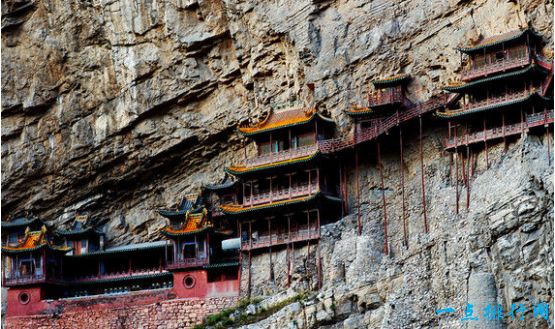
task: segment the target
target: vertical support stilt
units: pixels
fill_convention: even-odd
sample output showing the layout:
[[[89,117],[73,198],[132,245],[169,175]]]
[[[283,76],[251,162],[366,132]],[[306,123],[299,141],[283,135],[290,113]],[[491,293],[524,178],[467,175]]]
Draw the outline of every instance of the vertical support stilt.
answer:
[[[486,169],[489,169],[489,165],[488,150],[487,135],[486,137],[487,131],[486,121],[485,116],[483,121],[484,131],[484,135],[485,151],[486,165]]]
[[[290,251],[291,246],[289,245],[292,243],[288,243],[287,246],[287,263],[288,261],[287,268],[287,284],[288,288],[291,282],[291,249]],[[286,215],[287,219],[288,237],[288,241],[291,241],[291,236],[290,219],[290,215]]]
[[[308,240],[307,243],[307,253],[305,261],[305,274],[307,281],[309,291],[311,288],[310,279],[309,272],[310,274],[309,268],[310,250],[310,240]]]
[[[274,282],[274,271],[273,267],[272,250],[272,239],[271,222],[271,218],[267,218],[268,222],[269,238],[269,252],[270,272],[270,281]]]
[[[421,181],[422,201],[423,209],[424,223],[425,233],[428,233],[427,210],[426,207],[426,200],[425,187],[424,174],[423,151],[422,128],[422,116],[419,116],[419,151],[420,155],[421,177]]]
[[[349,212],[349,207],[348,188],[348,184],[347,177],[348,179],[347,172],[347,164],[345,163],[343,167],[343,173],[344,177],[343,180],[345,204],[345,213],[348,214]]]
[[[381,155],[380,144],[378,140],[376,141],[377,155],[377,164],[380,174],[381,184],[382,204],[383,208],[384,236],[384,254],[389,255],[388,240],[388,227],[387,218],[386,203],[385,192],[383,172],[383,168],[381,160]]]
[[[546,129],[547,137],[547,146],[548,162],[550,166],[551,164],[551,154],[550,156],[551,150],[550,133],[548,121],[547,110],[547,108],[544,108],[544,125]]]
[[[361,227],[361,223],[360,202],[360,196],[359,175],[359,164],[358,149],[355,148],[355,169],[356,179],[355,186],[356,190],[357,208],[357,230],[359,237],[361,234],[362,229]]]
[[[467,161],[467,166],[466,183],[467,188],[466,201],[466,207],[467,211],[469,209],[470,199],[470,165],[471,167],[470,160],[470,151],[468,145],[467,145],[466,149],[467,155],[466,153]]]
[[[251,296],[251,284],[252,278],[251,272],[252,262],[252,256],[251,251],[249,248],[248,255],[248,283],[247,290],[248,298],[252,297]]]
[[[317,288],[318,290],[321,289],[322,285],[322,274],[321,263],[320,246],[320,242],[318,239],[317,246],[316,254],[317,260],[316,258],[317,272]]]
[[[345,202],[343,186],[344,182],[343,181],[343,172],[342,163],[340,159],[339,162],[339,194],[341,198],[341,217],[343,218],[345,215]]]
[[[458,177],[459,172],[458,168],[459,156],[457,146],[458,146],[457,133],[457,128],[455,128],[455,140],[457,141],[455,144],[454,163],[455,161],[455,182],[456,202],[456,214],[460,213],[459,212],[459,175]]]
[[[404,181],[404,161],[403,146],[402,129],[400,126],[399,131],[400,154],[400,171],[401,185],[402,207],[402,215],[403,233],[404,243],[405,247],[408,247],[407,226],[406,221],[405,194]]]

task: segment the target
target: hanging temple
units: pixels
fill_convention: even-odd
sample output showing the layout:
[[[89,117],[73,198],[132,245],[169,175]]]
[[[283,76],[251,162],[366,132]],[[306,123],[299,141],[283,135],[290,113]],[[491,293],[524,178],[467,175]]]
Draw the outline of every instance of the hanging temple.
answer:
[[[271,262],[272,250],[287,249],[287,285],[292,279],[290,253],[300,246],[316,248],[316,288],[322,285],[319,243],[321,226],[338,220],[346,213],[356,213],[359,235],[362,229],[357,178],[356,203],[349,205],[345,165],[346,159],[352,159],[358,179],[358,144],[376,144],[377,168],[380,172],[384,238],[384,253],[388,254],[386,196],[384,192],[380,141],[392,137],[391,130],[398,129],[401,161],[403,156],[403,125],[418,121],[423,225],[428,230],[422,145],[422,123],[423,119],[443,121],[449,130],[443,147],[456,167],[456,209],[470,202],[470,160],[473,152],[485,151],[487,160],[488,146],[534,131],[548,134],[553,123],[553,61],[542,55],[542,37],[529,28],[497,36],[460,49],[462,69],[459,82],[444,86],[445,92],[419,104],[410,100],[406,91],[411,78],[407,73],[372,81],[373,90],[368,97],[368,107],[353,107],[345,112],[354,121],[354,131],[345,137],[335,137],[335,122],[314,108],[293,108],[272,110],[266,118],[255,125],[239,127],[239,133],[256,144],[257,155],[225,168],[225,180],[204,186],[198,198],[185,198],[174,208],[156,210],[168,224],[159,231],[164,240],[121,246],[107,246],[104,232],[91,224],[87,215],[78,215],[68,229],[53,229],[34,216],[21,216],[2,223],[3,285],[8,288],[7,316],[41,314],[51,305],[45,300],[76,299],[86,296],[118,295],[136,291],[168,289],[178,298],[232,296],[249,296],[251,292],[251,255],[269,252]],[[406,203],[404,191],[404,177],[401,177],[403,227],[406,228]],[[407,243],[407,232],[404,228],[404,243]],[[461,200],[466,192],[466,203]]]

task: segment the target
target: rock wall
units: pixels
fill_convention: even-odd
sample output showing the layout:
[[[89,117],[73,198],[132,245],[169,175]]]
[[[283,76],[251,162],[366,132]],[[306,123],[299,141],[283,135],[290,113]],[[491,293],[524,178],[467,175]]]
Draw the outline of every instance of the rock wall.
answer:
[[[30,316],[18,316],[5,319],[5,329],[16,328],[20,329],[51,328],[70,329],[75,328],[108,328],[112,329],[127,328],[142,329],[169,328],[192,328],[195,324],[199,324],[208,314],[215,313],[223,309],[231,307],[237,302],[237,298],[232,297],[208,298],[168,299],[167,293],[161,292],[155,293],[134,293],[126,296],[108,297],[89,297],[53,302],[58,311],[50,314]]]

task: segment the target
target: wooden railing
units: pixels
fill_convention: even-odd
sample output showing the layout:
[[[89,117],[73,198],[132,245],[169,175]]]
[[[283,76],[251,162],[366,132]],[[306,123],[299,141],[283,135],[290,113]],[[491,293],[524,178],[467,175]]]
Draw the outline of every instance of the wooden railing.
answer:
[[[385,105],[387,104],[402,103],[404,98],[401,88],[391,88],[386,90],[375,90],[374,92],[370,93],[368,99],[369,103],[369,107],[375,107]]]
[[[319,191],[319,187],[316,181],[315,182],[307,183],[293,187],[274,190],[270,192],[262,193],[244,197],[243,206],[250,206],[274,202],[302,196],[307,196]]]
[[[173,262],[167,264],[166,268],[171,269],[184,268],[201,266],[206,265],[209,263],[209,259],[206,257],[202,258],[188,258],[172,261]]]
[[[468,134],[455,138],[446,139],[445,144],[445,150],[451,150],[455,148],[472,144],[519,134],[526,131],[530,128],[552,123],[554,122],[554,111],[547,111],[533,114],[527,116],[526,121],[509,125],[502,127],[497,127]]]
[[[479,67],[472,67],[468,68],[462,72],[462,81],[468,81],[480,77],[489,75],[495,73],[501,72],[506,70],[518,67],[524,66],[530,63],[531,60],[527,50],[525,56],[521,57],[510,58],[498,60],[494,62],[483,65]]]
[[[315,153],[318,149],[316,142],[315,144],[285,150],[273,153],[266,154],[245,160],[244,165],[245,167],[249,168],[261,165],[288,160],[310,155]]]
[[[355,134],[349,139],[338,138],[320,141],[318,141],[318,147],[322,153],[330,153],[335,152],[354,146],[354,145],[374,139],[388,131],[388,130],[405,122],[437,109],[451,100],[451,99],[457,95],[442,94],[427,101],[413,106],[403,111],[399,111],[392,115],[380,121],[376,124],[368,128],[363,129]]]
[[[535,88],[531,88],[525,90],[514,92],[509,92],[502,95],[487,98],[483,100],[479,101],[470,102],[465,104],[463,103],[463,111],[471,110],[491,105],[504,103],[507,102],[525,98],[529,96],[534,93],[538,92],[539,90]]]
[[[15,274],[15,276],[9,277],[3,277],[3,285],[8,285],[6,286],[15,285],[32,284],[44,282],[46,281],[46,277],[44,274],[36,275],[38,274],[24,275],[19,275]]]
[[[281,245],[288,243],[311,240],[320,238],[320,232],[319,228],[315,227],[311,227],[310,229],[302,229],[294,232],[259,236],[257,239],[242,241],[241,246],[241,250],[250,250],[260,248],[264,248],[272,246]]]
[[[104,280],[120,278],[125,277],[129,277],[147,275],[161,273],[166,271],[163,268],[157,267],[146,269],[135,269],[131,271],[125,271],[106,273],[96,274],[98,275],[81,276],[68,279],[67,281],[76,282],[93,282],[99,280]]]

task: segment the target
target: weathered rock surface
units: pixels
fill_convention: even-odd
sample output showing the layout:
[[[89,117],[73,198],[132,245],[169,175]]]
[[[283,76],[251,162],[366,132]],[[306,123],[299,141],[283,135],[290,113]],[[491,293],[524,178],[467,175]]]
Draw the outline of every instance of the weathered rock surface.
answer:
[[[418,1],[297,1],[207,0],[123,1],[3,0],[2,5],[2,219],[21,211],[31,211],[55,225],[64,225],[76,210],[88,210],[98,223],[106,224],[109,239],[116,243],[154,239],[163,221],[153,209],[173,203],[182,195],[196,192],[201,184],[222,178],[223,167],[243,152],[235,125],[259,118],[272,105],[293,101],[303,103],[311,99],[306,83],[315,83],[314,102],[337,121],[342,132],[349,130],[349,120],[343,111],[352,103],[363,104],[370,80],[380,75],[405,72],[414,76],[409,95],[416,101],[428,98],[459,73],[459,57],[454,48],[466,39],[495,34],[529,24],[545,36],[551,47],[553,2],[536,0]],[[454,215],[454,182],[449,177],[449,160],[440,152],[444,129],[426,127],[424,142],[429,235],[423,229],[416,134],[408,133],[405,165],[409,241],[407,250],[402,244],[398,154],[394,148],[384,153],[391,256],[383,256],[384,237],[377,170],[371,158],[361,166],[361,211],[364,224],[363,235],[356,236],[356,216],[350,215],[325,230],[321,245],[325,281],[321,296],[313,305],[291,305],[258,327],[325,326],[332,328],[465,327],[458,315],[438,317],[433,311],[440,307],[464,308],[469,298],[468,278],[475,273],[491,273],[495,279],[497,299],[505,308],[513,302],[544,300],[553,303],[552,168],[547,158],[546,140],[532,135],[510,146],[506,153],[500,146],[490,150],[490,169],[485,169],[483,154],[478,156],[476,176],[471,180],[471,207],[467,212],[463,196],[460,215]],[[544,322],[505,322],[510,327],[548,327]],[[282,290],[283,272],[276,268],[276,282],[266,293]],[[295,279],[298,289],[311,285],[300,273]],[[259,271],[254,281],[268,279]],[[295,271],[306,272],[302,265]]]

